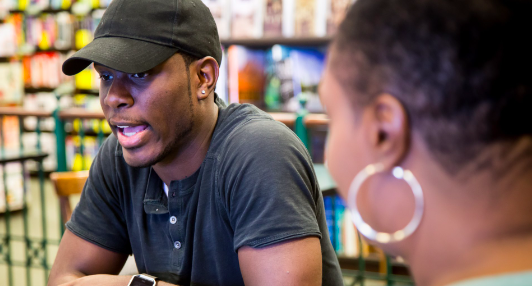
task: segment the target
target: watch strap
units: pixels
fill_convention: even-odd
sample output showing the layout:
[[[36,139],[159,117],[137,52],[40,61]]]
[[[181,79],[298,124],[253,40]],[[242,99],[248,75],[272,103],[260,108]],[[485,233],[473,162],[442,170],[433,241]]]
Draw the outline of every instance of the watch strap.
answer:
[[[134,283],[135,278],[145,280],[143,281],[148,281],[153,282],[152,286],[156,286],[158,278],[154,276],[147,274],[137,274],[132,277],[128,285],[128,286],[132,286],[135,285],[131,283]]]

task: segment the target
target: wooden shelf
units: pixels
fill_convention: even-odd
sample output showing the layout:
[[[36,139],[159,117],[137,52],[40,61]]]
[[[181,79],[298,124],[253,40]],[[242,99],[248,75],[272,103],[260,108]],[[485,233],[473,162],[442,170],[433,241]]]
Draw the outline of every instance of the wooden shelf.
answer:
[[[25,93],[30,93],[49,92],[54,92],[56,88],[46,87],[25,87],[24,89]],[[79,89],[75,89],[73,93],[76,94],[84,94],[95,95],[99,95],[99,91],[97,90]]]
[[[22,117],[28,116],[47,117],[51,117],[53,113],[54,112],[48,111],[34,110],[30,110],[20,107],[0,107],[0,116],[2,115],[17,116],[24,116]]]
[[[37,15],[39,14],[48,13],[50,14],[55,13],[66,12],[70,12],[70,9],[62,10],[64,9],[55,10],[57,9],[43,9],[38,12]],[[20,10],[16,9],[14,10],[10,10],[9,13],[22,13],[27,14],[27,11],[25,10]]]
[[[270,47],[275,45],[298,46],[307,46],[305,47],[314,46],[327,46],[330,42],[332,38],[330,37],[313,37],[309,38],[256,38],[234,39],[222,39],[221,41],[222,45],[226,46],[233,45],[241,45],[249,47],[261,48],[266,47]]]
[[[75,50],[71,48],[61,49],[54,48],[52,47],[48,49],[40,49],[37,47],[36,46],[35,52],[30,55],[34,55],[35,53],[44,52],[55,52],[64,53],[68,53],[70,52]]]
[[[44,158],[48,156],[48,153],[41,152],[37,151],[2,151],[4,152],[0,152],[0,164],[4,164],[12,162],[21,162],[29,160],[35,160],[39,161],[44,159]]]
[[[71,108],[69,109],[61,110],[59,113],[60,118],[65,119],[73,119],[77,118],[86,119],[105,119],[104,114],[101,112],[88,111],[82,108]],[[49,111],[28,110],[21,107],[0,107],[0,115],[28,116],[51,117],[53,112]],[[324,114],[308,114],[305,118],[305,123],[308,127],[323,125],[327,125],[329,121],[328,117]],[[294,113],[288,113],[276,112],[274,113],[269,113],[274,119],[289,126],[294,125],[296,117]],[[28,93],[37,92],[52,92],[54,89],[25,89],[32,91]]]
[[[359,263],[359,258],[355,257],[338,256],[338,260],[340,265],[342,269],[355,270],[360,270]],[[364,270],[371,272],[378,272],[381,270],[380,259],[377,254],[371,254],[364,259],[366,269]],[[407,264],[399,262],[392,260],[391,262],[392,270],[392,274],[397,275],[410,276],[410,272]]]
[[[308,126],[313,126],[328,125],[329,120],[326,114],[319,114],[309,113],[305,118],[305,125]],[[277,112],[273,112],[269,113],[274,119],[283,123],[288,126],[293,126],[295,122],[296,117],[295,113]]]
[[[95,95],[99,95],[99,90],[87,89],[77,89],[76,87],[75,92],[75,94],[84,94]]]
[[[68,120],[80,118],[81,119],[105,119],[103,112],[98,112],[88,111],[82,108],[72,108],[68,109],[62,110],[59,113],[59,117],[62,119],[66,119]]]
[[[55,88],[47,87],[25,87],[24,90],[25,93],[32,93],[49,92],[54,92]]]

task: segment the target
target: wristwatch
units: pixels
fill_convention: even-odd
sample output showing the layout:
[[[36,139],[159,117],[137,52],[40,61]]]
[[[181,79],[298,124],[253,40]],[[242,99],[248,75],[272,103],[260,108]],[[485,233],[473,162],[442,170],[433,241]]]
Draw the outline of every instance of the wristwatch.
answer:
[[[128,285],[129,286],[156,286],[157,282],[156,283],[157,277],[146,274],[139,274],[134,276],[133,276]]]

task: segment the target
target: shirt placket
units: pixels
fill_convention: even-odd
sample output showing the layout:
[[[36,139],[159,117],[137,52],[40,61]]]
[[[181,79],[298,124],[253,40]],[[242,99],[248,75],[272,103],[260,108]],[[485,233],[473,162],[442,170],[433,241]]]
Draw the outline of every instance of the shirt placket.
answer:
[[[183,261],[184,249],[187,246],[183,244],[185,240],[184,233],[185,220],[184,207],[184,197],[180,193],[182,185],[179,183],[173,184],[169,190],[168,196],[169,218],[168,224],[170,236],[172,240],[173,249],[172,250],[172,264],[173,268],[177,270],[178,274],[181,270]]]

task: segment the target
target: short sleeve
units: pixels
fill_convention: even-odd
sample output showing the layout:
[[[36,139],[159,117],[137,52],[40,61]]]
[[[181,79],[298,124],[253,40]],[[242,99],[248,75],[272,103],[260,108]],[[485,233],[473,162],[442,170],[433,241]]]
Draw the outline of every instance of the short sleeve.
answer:
[[[116,184],[115,151],[117,144],[116,139],[112,134],[104,143],[100,149],[90,169],[89,176],[85,185],[79,202],[66,226],[70,231],[81,238],[99,246],[114,252],[130,254],[132,252],[129,240],[127,234],[127,229],[124,216],[120,205],[119,194]]]
[[[291,239],[312,236],[321,237],[317,217],[319,190],[309,154],[301,142],[294,133],[285,126],[272,120],[253,120],[236,131],[228,138],[227,143],[228,148],[225,155],[221,157],[221,171],[219,181],[223,182],[220,190],[223,203],[234,232],[234,250],[237,251],[241,246],[263,247]]]

